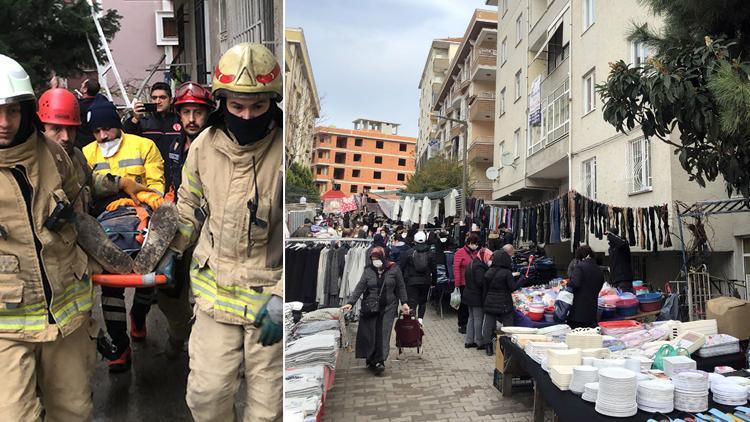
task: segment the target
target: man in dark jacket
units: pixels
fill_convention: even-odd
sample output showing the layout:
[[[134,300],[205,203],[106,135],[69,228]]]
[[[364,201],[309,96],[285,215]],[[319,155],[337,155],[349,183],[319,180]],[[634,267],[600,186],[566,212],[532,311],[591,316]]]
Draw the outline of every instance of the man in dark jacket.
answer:
[[[312,224],[311,219],[305,218],[303,225],[298,228],[292,233],[291,238],[300,238],[313,237],[311,228]]]
[[[404,269],[402,256],[410,253],[412,248],[408,243],[407,232],[404,228],[401,231],[397,230],[392,239],[391,246],[390,257],[400,268]]]
[[[619,237],[618,229],[613,227],[606,233],[609,244],[610,268],[610,276],[613,286],[623,291],[633,292],[632,282],[633,278],[631,263],[631,256],[630,247],[627,241]]]
[[[604,276],[602,271],[594,260],[594,254],[591,248],[587,245],[583,245],[578,248],[575,256],[579,261],[574,270],[568,286],[574,294],[573,301],[567,320],[567,324],[572,328],[587,327],[596,327],[597,323],[597,305],[598,295],[604,283]]]
[[[430,287],[435,285],[437,281],[437,268],[435,256],[430,245],[426,243],[426,235],[424,231],[419,231],[414,235],[415,246],[405,256],[401,255],[401,268],[404,275],[407,290],[408,304],[411,309],[418,309],[418,321],[422,324],[426,309],[427,299]]]
[[[171,111],[172,101],[171,89],[169,85],[163,82],[156,82],[151,88],[151,101],[156,104],[156,111],[152,112],[148,115],[143,103],[139,101],[135,101],[132,117],[123,122],[123,132],[142,136],[151,139],[157,146],[164,160],[167,160],[170,147],[176,138],[180,136],[182,127],[179,116]]]

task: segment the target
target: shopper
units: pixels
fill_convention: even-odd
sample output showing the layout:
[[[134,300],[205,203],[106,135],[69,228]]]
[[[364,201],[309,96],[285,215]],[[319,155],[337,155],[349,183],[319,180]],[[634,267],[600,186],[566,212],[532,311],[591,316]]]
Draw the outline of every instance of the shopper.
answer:
[[[571,279],[568,285],[571,289],[574,295],[573,302],[568,317],[567,323],[571,328],[586,327],[596,327],[597,323],[597,303],[598,295],[604,283],[604,276],[602,271],[594,260],[594,254],[591,248],[587,245],[583,245],[578,248],[575,255],[579,262],[574,269]]]
[[[406,256],[401,257],[402,262],[401,266],[404,276],[407,290],[408,302],[411,309],[418,310],[417,314],[419,323],[423,325],[423,319],[425,314],[428,295],[431,286],[435,285],[437,281],[437,270],[435,254],[431,249],[430,245],[426,243],[427,234],[423,231],[419,231],[414,235],[415,245]]]
[[[492,257],[492,252],[486,248],[481,248],[466,269],[464,274],[465,284],[465,288],[462,294],[462,303],[468,307],[469,314],[465,342],[465,348],[475,347],[478,349],[484,349],[484,342],[482,338],[482,328],[484,317],[482,298],[484,276],[487,270]]]
[[[291,235],[292,238],[303,238],[312,237],[312,229],[311,231],[312,223],[309,218],[305,218],[302,226],[298,227]]]
[[[462,297],[464,293],[465,283],[464,274],[467,268],[476,256],[479,248],[479,238],[476,234],[472,233],[468,237],[465,246],[457,250],[453,260],[454,285],[460,290]],[[467,329],[466,329],[469,316],[469,311],[467,306],[462,302],[458,309],[458,332],[466,335]]]
[[[387,256],[382,247],[374,247],[369,253],[370,260],[359,282],[341,310],[347,313],[362,296],[362,306],[357,334],[355,357],[365,359],[369,370],[378,376],[382,376],[385,369],[384,363],[388,358],[390,347],[390,338],[397,312],[399,300],[402,304],[402,311],[407,314],[410,310],[408,303],[405,284],[400,268],[392,261],[388,260]]]
[[[503,326],[513,326],[514,322],[513,318],[515,312],[511,293],[519,288],[524,280],[516,280],[512,273],[512,262],[510,256],[504,251],[500,250],[494,252],[492,256],[492,263],[484,278],[483,287],[483,302],[484,317],[482,333],[487,355],[491,356],[493,352],[493,342],[497,321],[501,322]]]
[[[631,263],[631,255],[629,243],[625,240],[619,237],[619,233],[616,227],[613,227],[606,233],[609,244],[610,268],[610,274],[612,285],[622,291],[633,292],[632,282],[633,278]]]
[[[401,230],[394,233],[391,243],[391,247],[389,255],[391,260],[393,260],[400,268],[404,268],[404,262],[403,257],[407,256],[411,253],[412,249],[411,245],[408,244],[407,239],[407,230]]]

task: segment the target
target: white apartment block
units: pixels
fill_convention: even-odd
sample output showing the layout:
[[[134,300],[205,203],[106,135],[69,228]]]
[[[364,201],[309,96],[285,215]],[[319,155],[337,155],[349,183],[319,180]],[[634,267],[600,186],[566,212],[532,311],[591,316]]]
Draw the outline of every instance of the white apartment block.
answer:
[[[493,183],[492,199],[517,200],[524,205],[532,205],[557,196],[571,189],[600,202],[621,207],[632,207],[726,199],[727,195],[723,182],[711,183],[705,189],[690,180],[673,152],[674,148],[657,139],[645,139],[638,128],[626,134],[619,133],[603,119],[601,101],[594,86],[605,81],[609,73],[609,63],[621,59],[635,63],[646,60],[649,54],[648,48],[628,42],[627,36],[635,22],[659,28],[660,20],[636,0],[488,0],[487,4],[498,6],[496,109],[494,129],[494,166],[499,169],[499,176]],[[708,265],[710,273],[744,281],[750,271],[750,215],[711,216],[705,223],[713,252]],[[674,247],[658,254],[633,248],[635,273],[658,286],[667,281],[676,279],[681,263],[677,216],[671,208]],[[570,246],[568,242],[546,249],[558,258],[559,267],[565,267],[570,256]],[[608,243],[594,239],[590,244],[596,252],[606,252]]]
[[[306,167],[310,167],[312,154],[313,141],[317,119],[320,117],[320,102],[315,82],[311,63],[304,34],[302,28],[285,28],[285,41],[286,47],[284,68],[285,72],[284,94],[285,106],[285,139],[286,161],[289,166],[293,162],[297,162]]]

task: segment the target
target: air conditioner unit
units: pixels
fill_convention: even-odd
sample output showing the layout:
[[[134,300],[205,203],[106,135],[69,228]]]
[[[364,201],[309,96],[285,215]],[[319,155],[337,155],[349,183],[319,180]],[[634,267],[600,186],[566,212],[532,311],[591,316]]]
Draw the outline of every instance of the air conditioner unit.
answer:
[[[155,11],[156,46],[177,46],[179,43],[177,33],[177,23],[173,11]]]

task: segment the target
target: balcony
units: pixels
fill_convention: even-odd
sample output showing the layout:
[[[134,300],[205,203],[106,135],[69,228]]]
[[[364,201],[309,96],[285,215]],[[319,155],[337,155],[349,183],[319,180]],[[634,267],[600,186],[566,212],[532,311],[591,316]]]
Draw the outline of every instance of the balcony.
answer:
[[[482,178],[486,180],[477,181],[473,184],[474,196],[477,197],[481,197],[486,196],[488,190],[491,195],[493,189],[493,185],[492,181],[488,180],[483,176]]]
[[[473,139],[468,148],[467,155],[468,162],[473,163],[492,163],[494,155],[494,143],[492,137],[478,136]]]
[[[545,43],[549,35],[548,31],[552,25],[556,23],[556,18],[559,18],[563,11],[567,9],[567,15],[564,19],[568,22],[570,14],[569,8],[570,4],[568,1],[556,0],[542,4],[537,0],[532,4],[531,17],[532,28],[530,29],[528,37],[529,45],[529,50],[535,53],[542,49],[546,48]]]
[[[450,129],[449,133],[451,138],[458,136],[460,136],[464,131],[464,130],[463,126],[458,124],[454,124]]]
[[[487,48],[479,48],[479,53],[474,56],[470,66],[471,81],[484,80],[495,80],[497,71],[496,68],[497,61],[496,50]]]
[[[469,120],[474,121],[478,120],[483,121],[491,121],[494,119],[495,111],[495,96],[493,92],[485,91],[480,91],[471,97],[469,107]]]

